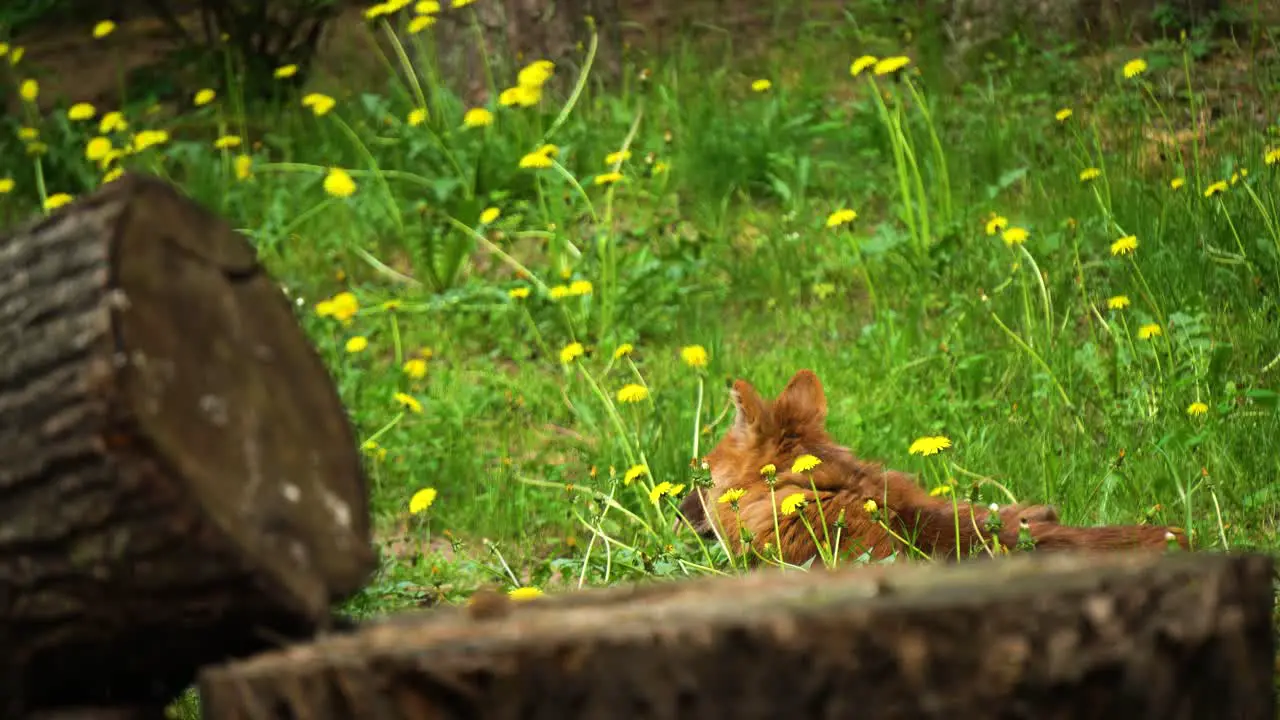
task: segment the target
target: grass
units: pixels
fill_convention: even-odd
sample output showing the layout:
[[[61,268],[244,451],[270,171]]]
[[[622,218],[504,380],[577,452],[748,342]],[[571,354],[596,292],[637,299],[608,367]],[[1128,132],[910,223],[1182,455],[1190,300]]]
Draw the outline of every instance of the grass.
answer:
[[[741,376],[771,395],[799,368],[815,369],[830,396],[830,430],[856,452],[968,493],[976,478],[995,478],[1022,501],[1053,503],[1071,524],[1160,522],[1188,529],[1196,549],[1275,551],[1280,500],[1276,376],[1280,371],[1280,206],[1275,64],[1258,60],[1232,71],[1248,49],[1198,36],[1082,56],[1023,44],[957,71],[934,54],[896,70],[872,63],[851,73],[857,55],[926,57],[864,17],[814,28],[785,52],[741,52],[724,36],[686,41],[662,57],[631,56],[622,88],[593,83],[591,46],[584,48],[580,72],[557,66],[532,107],[488,105],[493,124],[467,127],[465,105],[431,81],[427,33],[413,35],[386,59],[391,88],[381,95],[328,79],[333,106],[322,114],[295,97],[248,108],[231,92],[171,115],[128,105],[129,130],[105,134],[118,149],[139,129],[169,129],[168,139],[102,164],[83,157],[98,124],[24,107],[46,150],[34,156],[7,140],[15,187],[0,200],[0,217],[12,225],[55,194],[88,192],[118,165],[163,174],[241,226],[297,304],[299,318],[330,367],[367,451],[382,567],[348,611],[361,615],[464,600],[482,584],[550,591],[663,577],[742,571],[723,551],[671,530],[677,498],[704,475],[697,462],[726,426],[727,381]],[[1250,102],[1219,106],[1198,135],[1193,123],[1227,82]],[[952,448],[928,461],[907,454],[914,439],[933,435],[950,437]],[[493,59],[498,91],[516,85],[518,70]],[[405,14],[375,20],[368,31],[383,37]]]

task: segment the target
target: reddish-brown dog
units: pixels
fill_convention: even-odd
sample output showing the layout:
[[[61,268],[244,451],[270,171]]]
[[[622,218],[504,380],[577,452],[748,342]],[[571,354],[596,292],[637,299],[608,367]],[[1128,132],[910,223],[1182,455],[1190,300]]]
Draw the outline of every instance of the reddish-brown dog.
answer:
[[[816,541],[836,543],[840,556],[868,554],[873,560],[909,550],[868,512],[867,500],[875,501],[880,521],[919,550],[937,559],[965,557],[994,546],[992,532],[986,530],[989,510],[960,501],[955,510],[949,497],[932,497],[909,476],[857,458],[846,448],[835,443],[825,430],[827,403],[821,383],[813,372],[801,369],[773,402],[764,401],[750,383],[739,379],[732,387],[736,413],[732,426],[707,457],[713,486],[687,494],[679,509],[694,529],[708,538],[718,531],[735,552],[742,553],[741,530],[746,529],[751,545],[758,553],[775,544],[774,504],[800,492],[807,503],[790,515],[776,514],[783,560],[800,565],[817,554]],[[993,534],[1006,549],[1016,548],[1020,525],[1030,532],[1037,550],[1165,550],[1170,532],[1184,549],[1189,545],[1180,530],[1148,525],[1087,527],[1062,526],[1052,506],[1011,506],[998,511],[1003,527]],[[790,472],[794,460],[808,453],[822,462],[809,473]],[[772,495],[761,469],[769,463],[778,468]],[[744,490],[735,503],[718,502],[726,490]]]

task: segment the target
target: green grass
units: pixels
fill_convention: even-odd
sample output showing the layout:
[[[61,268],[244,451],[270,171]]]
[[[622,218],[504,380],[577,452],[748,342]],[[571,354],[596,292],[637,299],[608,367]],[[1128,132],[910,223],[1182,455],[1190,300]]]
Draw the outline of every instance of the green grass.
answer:
[[[1023,45],[956,71],[929,48],[902,48],[864,18],[811,28],[784,53],[744,53],[720,40],[689,41],[663,57],[633,57],[624,88],[605,89],[560,67],[535,108],[491,106],[492,126],[466,130],[459,100],[397,70],[388,94],[341,88],[341,78],[328,78],[337,105],[319,117],[292,98],[246,111],[232,94],[172,117],[127,107],[132,127],[172,127],[171,140],[118,161],[167,176],[241,226],[297,302],[299,318],[330,366],[367,450],[383,566],[348,609],[358,615],[463,599],[483,583],[553,589],[741,570],[720,551],[673,532],[674,499],[648,500],[655,483],[690,486],[728,417],[726,381],[744,377],[771,395],[799,368],[812,368],[827,386],[832,435],[861,455],[938,480],[994,477],[1023,501],[1053,503],[1071,524],[1155,522],[1188,528],[1197,549],[1275,551],[1280,500],[1276,377],[1280,372],[1280,194],[1277,190],[1276,66],[1259,60],[1233,71],[1245,51],[1224,40],[1206,63],[1202,37],[1082,57]],[[105,172],[82,157],[97,125],[27,110],[49,150],[34,160],[8,140],[15,190],[0,200],[0,219],[17,223],[54,192],[85,193]],[[1149,134],[1185,130],[1224,83],[1249,102],[1217,107],[1206,136],[1155,159]],[[893,75],[850,74],[850,64],[862,53],[929,58]],[[934,433],[950,437],[954,447],[928,463],[906,452],[913,439]],[[317,313],[317,305],[348,290],[360,307],[349,323]],[[357,187],[350,197],[327,196],[323,181],[328,167],[345,168]],[[547,142],[559,147],[550,169],[520,169],[520,159]],[[596,185],[607,155],[626,146],[621,183]],[[993,213],[1028,233],[1020,246],[986,232]],[[427,511],[410,516],[409,500],[424,487],[438,492]],[[592,292],[552,300],[550,289],[584,279]],[[620,404],[615,393],[632,382],[650,391],[640,403]],[[428,373],[416,380],[401,368],[429,348]],[[703,345],[707,367],[687,366],[681,348]],[[244,151],[253,156],[252,177],[237,179],[234,157]],[[218,151],[213,140],[224,134],[242,135],[244,147]],[[1137,251],[1115,256],[1111,244],[1132,234]],[[829,215],[855,209],[854,221],[828,228]],[[581,342],[585,356],[562,363],[562,348]],[[1126,79],[1124,63],[1141,57],[1146,72]],[[637,464],[649,472],[628,485],[622,477]],[[515,82],[515,74],[497,68],[499,90]],[[485,226],[478,217],[492,206],[502,215]],[[425,124],[407,122],[416,107],[428,110]],[[367,338],[367,349],[347,352],[353,337]],[[1107,300],[1122,294],[1131,304],[1111,310]]]

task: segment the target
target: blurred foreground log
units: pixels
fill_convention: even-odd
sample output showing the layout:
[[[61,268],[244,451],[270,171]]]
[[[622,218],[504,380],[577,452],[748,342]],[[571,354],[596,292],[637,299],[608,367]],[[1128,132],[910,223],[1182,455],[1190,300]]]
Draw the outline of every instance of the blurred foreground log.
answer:
[[[392,618],[350,633],[202,671],[200,685],[205,720],[246,720],[265,717],[322,719],[533,718],[622,720],[632,718],[947,718],[1273,718],[1272,560],[1268,557],[1182,554],[1160,557],[1113,554],[1101,557],[1035,556],[941,568],[879,566],[850,571],[777,574],[768,570],[742,577],[579,593],[510,606],[489,619],[455,609]]]
[[[252,248],[223,221],[157,179],[132,174],[0,240],[0,619],[0,718],[75,706],[160,707],[192,682],[200,665],[277,646],[286,639],[306,637],[328,622],[330,603],[359,589],[372,569],[365,482],[353,433],[327,371],[307,340],[280,289],[256,262]]]

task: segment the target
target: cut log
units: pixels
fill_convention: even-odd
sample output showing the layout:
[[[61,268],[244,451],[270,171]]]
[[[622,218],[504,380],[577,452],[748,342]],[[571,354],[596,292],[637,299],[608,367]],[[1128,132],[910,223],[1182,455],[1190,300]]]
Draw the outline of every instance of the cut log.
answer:
[[[247,241],[222,220],[156,178],[130,174],[0,241],[0,621],[0,718],[18,717],[39,709],[108,706],[150,707],[169,700],[194,680],[197,667],[308,636],[325,623],[332,603],[358,590],[373,569],[365,480],[355,436],[326,369],[305,336],[279,286],[264,271]]]
[[[389,618],[350,633],[203,670],[199,684],[205,720],[285,719],[344,720],[479,718],[631,719],[896,718],[1273,718],[1271,558],[1264,556],[1114,554],[1102,557],[1071,555],[1014,558],[943,568],[870,566],[851,571],[780,574],[769,570],[740,577],[573,594],[513,604],[509,612],[480,615],[454,609]]]

